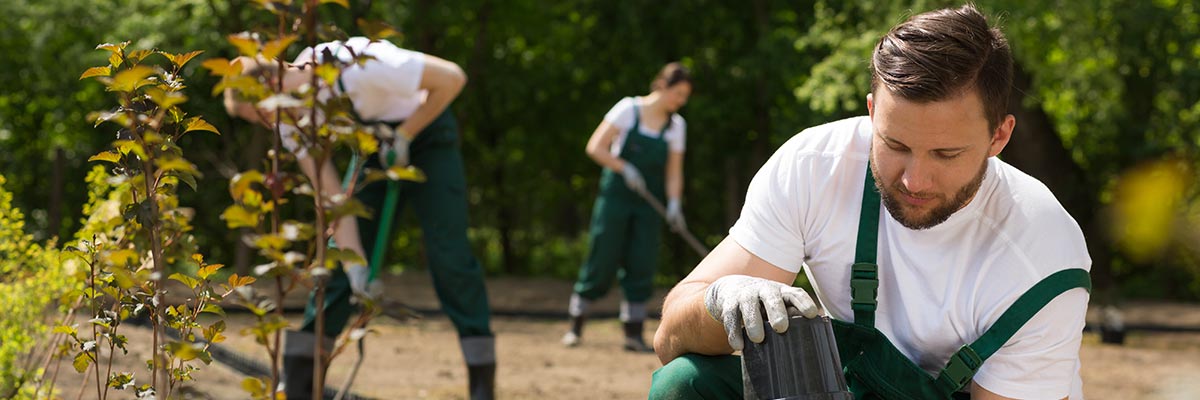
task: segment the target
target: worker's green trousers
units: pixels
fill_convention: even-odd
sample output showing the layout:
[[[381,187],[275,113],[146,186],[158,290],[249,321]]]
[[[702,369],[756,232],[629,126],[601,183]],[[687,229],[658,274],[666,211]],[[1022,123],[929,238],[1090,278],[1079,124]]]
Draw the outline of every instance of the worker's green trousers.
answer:
[[[732,355],[708,356],[689,353],[676,358],[653,373],[649,399],[654,400],[711,399],[737,399],[743,397],[742,367],[740,357]]]
[[[444,312],[453,322],[460,337],[493,336],[490,327],[490,311],[484,283],[483,270],[471,250],[467,236],[466,181],[455,119],[448,109],[417,136],[410,148],[411,164],[423,171],[427,177],[426,183],[402,182],[396,216],[398,220],[405,204],[413,204],[422,229],[425,249],[434,287]],[[341,268],[335,268],[331,280],[327,285],[324,334],[332,338],[340,333],[356,310],[349,300],[352,293],[348,279]],[[372,254],[387,186],[385,181],[371,183],[356,196],[373,211],[374,218],[357,220],[366,255]],[[315,332],[315,300],[311,295],[302,330]],[[371,156],[366,163],[368,167],[381,168],[377,157]]]
[[[594,300],[604,296],[612,286],[614,277],[619,278],[625,300],[630,303],[644,303],[653,294],[653,280],[657,267],[663,219],[645,200],[627,187],[622,176],[606,167],[602,173],[599,195],[594,205],[590,228],[590,245],[587,259],[581,270],[573,291],[585,300]],[[664,173],[669,145],[662,137],[668,127],[664,126],[658,137],[651,138],[639,132],[640,119],[635,108],[635,122],[626,135],[619,157],[636,167],[642,174],[646,189],[662,203],[665,199]]]

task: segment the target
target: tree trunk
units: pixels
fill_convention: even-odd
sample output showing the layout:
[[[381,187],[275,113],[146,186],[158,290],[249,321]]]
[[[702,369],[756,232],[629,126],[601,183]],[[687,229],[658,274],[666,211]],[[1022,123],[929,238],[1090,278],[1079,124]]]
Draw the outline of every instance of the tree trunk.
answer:
[[[64,171],[66,167],[65,153],[62,147],[56,147],[51,179],[50,195],[48,205],[48,216],[47,235],[54,237],[59,236],[61,232],[62,211],[63,205]]]
[[[1014,89],[1009,106],[1017,121],[1011,140],[1001,155],[1006,162],[1046,184],[1070,214],[1075,218],[1084,234],[1093,263],[1091,272],[1094,286],[1094,297],[1106,303],[1112,300],[1111,253],[1108,248],[1104,226],[1099,219],[1098,185],[1074,160],[1057,133],[1052,121],[1039,104],[1025,105],[1025,100],[1033,89],[1032,78],[1018,63],[1014,68]]]

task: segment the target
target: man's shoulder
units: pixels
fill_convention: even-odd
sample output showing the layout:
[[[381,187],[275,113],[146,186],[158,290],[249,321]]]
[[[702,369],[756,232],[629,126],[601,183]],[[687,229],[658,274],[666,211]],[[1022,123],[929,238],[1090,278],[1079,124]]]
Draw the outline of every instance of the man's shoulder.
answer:
[[[1004,236],[1022,249],[1025,256],[1031,258],[1031,265],[1037,266],[1035,275],[1047,275],[1063,268],[1090,268],[1090,261],[1082,229],[1045,184],[1033,177],[998,159],[991,159],[994,171],[995,185],[985,207],[984,216]]]
[[[847,156],[854,158],[866,158],[869,154],[871,135],[873,131],[869,117],[860,116],[843,119],[808,128],[794,135],[779,150],[783,152],[794,153],[798,155],[821,155],[838,157]]]

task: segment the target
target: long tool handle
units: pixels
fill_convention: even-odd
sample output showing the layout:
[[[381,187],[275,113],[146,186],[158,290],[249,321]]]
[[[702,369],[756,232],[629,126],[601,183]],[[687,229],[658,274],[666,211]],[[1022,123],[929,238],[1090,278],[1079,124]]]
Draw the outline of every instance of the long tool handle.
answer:
[[[673,227],[670,229],[679,234],[698,255],[702,258],[708,256],[709,250],[686,229],[678,230]],[[647,203],[651,205],[662,218],[666,219],[666,211],[664,205],[644,189],[634,190],[638,195],[644,199]]]

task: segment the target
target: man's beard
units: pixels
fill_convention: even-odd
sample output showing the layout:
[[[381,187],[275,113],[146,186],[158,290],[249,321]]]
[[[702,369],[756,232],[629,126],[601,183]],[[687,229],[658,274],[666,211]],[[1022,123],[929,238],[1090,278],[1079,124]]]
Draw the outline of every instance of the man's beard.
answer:
[[[944,203],[933,209],[923,216],[908,217],[904,214],[903,205],[897,193],[907,193],[898,179],[890,191],[885,189],[877,169],[877,163],[871,163],[871,172],[874,178],[876,188],[880,194],[883,204],[893,218],[905,227],[914,230],[924,230],[938,225],[944,222],[955,212],[963,207],[970,201],[981,186],[987,170],[988,163],[985,159],[977,175],[969,182],[956,192],[952,200]]]

